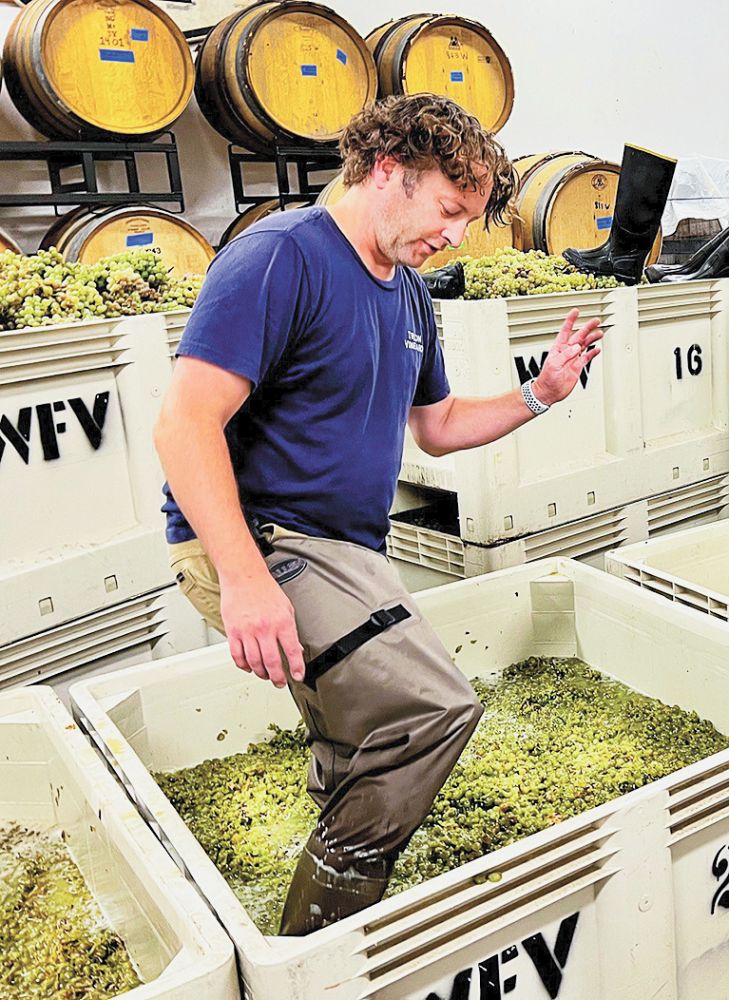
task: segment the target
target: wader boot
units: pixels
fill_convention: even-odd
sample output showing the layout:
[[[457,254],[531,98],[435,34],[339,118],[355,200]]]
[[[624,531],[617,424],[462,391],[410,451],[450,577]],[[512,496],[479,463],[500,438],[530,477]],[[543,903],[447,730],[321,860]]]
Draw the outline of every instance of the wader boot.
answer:
[[[607,241],[595,249],[566,249],[562,255],[580,271],[617,279],[628,284],[640,282],[644,264],[656,237],[676,166],[676,161],[634,146],[625,145],[612,224]]]
[[[671,281],[686,280],[694,278],[699,270],[713,252],[720,246],[729,239],[729,227],[717,234],[697,250],[688,260],[678,264],[655,264],[645,268],[645,274],[650,283],[656,283],[666,279]]]
[[[303,852],[286,901],[281,934],[304,935],[380,901],[395,861],[427,814],[484,712],[479,700],[383,554],[349,542],[306,536],[270,524],[250,525],[271,574],[292,603],[307,670],[303,682],[289,681],[289,688],[305,724],[311,753],[307,790],[321,811]],[[219,580],[198,539],[175,546],[170,561],[179,586],[209,624],[222,631]]]
[[[345,541],[297,536],[271,526],[269,537],[274,553],[264,556],[270,571],[294,606],[299,637],[303,646],[307,673],[303,682],[290,681],[289,687],[306,726],[312,756],[307,789],[321,811],[298,866],[286,902],[281,933],[301,936],[380,901],[395,860],[422,822],[477,725],[484,708],[383,554]]]
[[[380,901],[386,890],[393,863],[385,859],[372,863],[349,864],[345,870],[341,872],[319,860],[310,849],[311,840],[302,852],[289,889],[281,921],[280,934],[287,936],[305,935],[346,917]]]

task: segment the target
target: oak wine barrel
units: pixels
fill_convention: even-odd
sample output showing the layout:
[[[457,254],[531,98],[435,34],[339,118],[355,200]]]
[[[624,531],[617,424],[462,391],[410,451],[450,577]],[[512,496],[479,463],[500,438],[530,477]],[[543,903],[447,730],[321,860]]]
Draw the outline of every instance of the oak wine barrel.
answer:
[[[289,0],[285,3],[258,3],[223,20],[206,37],[197,56],[195,91],[199,106],[210,124],[225,138],[253,151],[269,153],[277,143],[326,144],[335,142],[352,116],[376,96],[377,80],[374,61],[363,39],[344,19],[327,7],[304,0]]]
[[[5,39],[3,63],[7,89],[18,110],[34,128],[50,138],[79,139],[152,138],[167,129],[185,109],[194,87],[194,67],[187,42],[180,28],[151,0],[33,0],[14,20]]]
[[[135,249],[140,249],[159,254],[176,278],[188,274],[204,274],[214,255],[214,250],[207,240],[182,217],[151,206],[141,205],[109,208],[99,212],[82,207],[65,215],[51,226],[41,242],[40,250],[56,246],[66,260],[93,263],[102,258]]]
[[[478,119],[484,128],[492,132],[500,130],[509,118],[514,102],[514,82],[510,63],[504,51],[485,27],[478,22],[454,15],[416,14],[401,18],[376,28],[365,38],[377,65],[380,96],[428,92],[449,97]]]

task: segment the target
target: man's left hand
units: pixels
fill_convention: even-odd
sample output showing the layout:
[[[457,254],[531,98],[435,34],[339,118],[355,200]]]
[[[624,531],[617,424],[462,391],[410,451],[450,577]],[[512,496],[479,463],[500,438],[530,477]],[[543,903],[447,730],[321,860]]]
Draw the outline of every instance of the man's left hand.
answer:
[[[574,326],[579,316],[579,309],[575,308],[569,312],[549,352],[539,375],[533,383],[533,392],[537,399],[546,405],[551,405],[567,397],[575,386],[583,369],[600,353],[600,346],[594,346],[603,336],[603,331],[598,328],[600,320],[592,319],[575,332]]]

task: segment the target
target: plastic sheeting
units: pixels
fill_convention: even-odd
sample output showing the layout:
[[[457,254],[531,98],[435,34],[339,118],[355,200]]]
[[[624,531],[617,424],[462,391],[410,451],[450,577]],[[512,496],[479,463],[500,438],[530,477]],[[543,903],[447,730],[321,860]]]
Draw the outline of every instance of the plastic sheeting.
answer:
[[[729,225],[729,160],[697,156],[679,160],[662,220],[662,227],[664,236],[674,233],[680,221],[689,218],[709,220],[718,219],[723,229]]]

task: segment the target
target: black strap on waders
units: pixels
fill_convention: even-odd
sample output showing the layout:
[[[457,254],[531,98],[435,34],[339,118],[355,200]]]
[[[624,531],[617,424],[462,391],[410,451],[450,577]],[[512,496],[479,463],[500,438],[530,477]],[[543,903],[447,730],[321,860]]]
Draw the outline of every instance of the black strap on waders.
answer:
[[[257,515],[244,513],[244,515],[247,525],[258,548],[264,558],[274,553],[275,550],[267,535],[261,529],[261,522]]]
[[[399,623],[411,617],[411,613],[401,604],[388,609],[381,609],[371,614],[368,620],[344,636],[307,664],[304,683],[315,692],[317,680],[348,655],[395,624]]]

